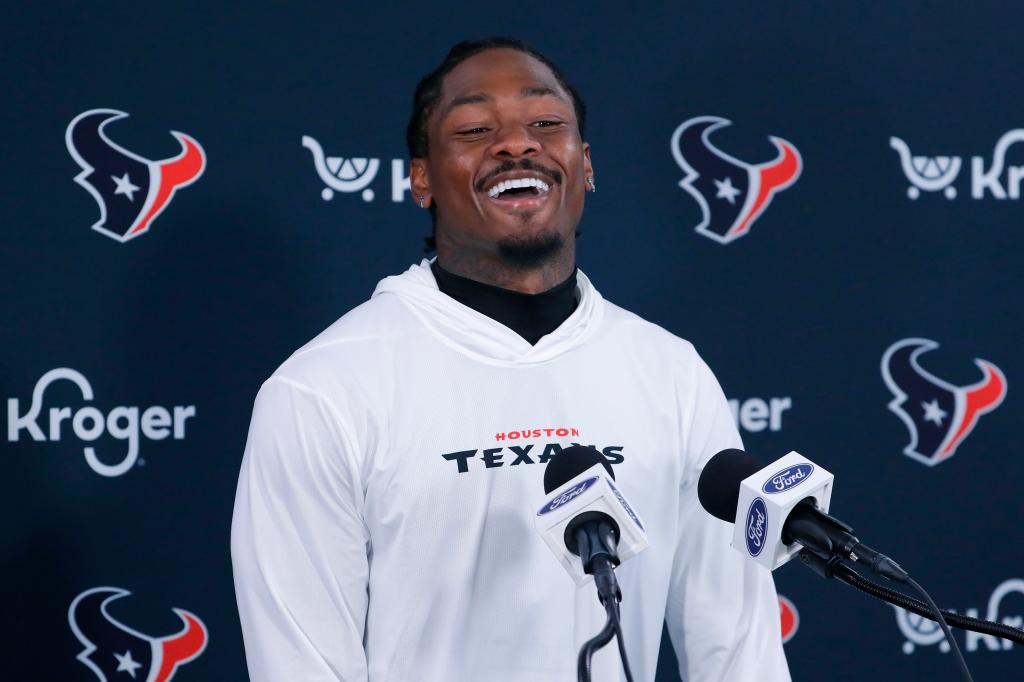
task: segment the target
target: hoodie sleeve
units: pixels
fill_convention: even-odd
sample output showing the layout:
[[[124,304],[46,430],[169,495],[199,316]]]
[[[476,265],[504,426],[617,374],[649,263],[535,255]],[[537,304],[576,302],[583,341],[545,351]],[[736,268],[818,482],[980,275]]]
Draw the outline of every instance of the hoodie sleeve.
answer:
[[[363,489],[356,458],[356,447],[340,411],[321,395],[289,379],[276,376],[264,383],[255,403],[235,500],[231,544],[235,587],[251,682],[280,682],[288,679],[309,682],[365,682],[368,674],[363,639],[368,601],[368,532],[362,518]]]
[[[758,680],[762,682],[791,682],[782,646],[778,599],[771,573],[731,548],[732,525],[715,518],[703,510],[697,498],[697,481],[705,463],[721,449],[743,447],[724,395],[712,372],[695,353],[696,366],[689,386],[685,388],[689,404],[684,409],[684,455],[686,459],[680,497],[681,528],[674,559],[666,615],[668,630],[679,661],[681,678],[689,682],[734,682],[738,680]]]

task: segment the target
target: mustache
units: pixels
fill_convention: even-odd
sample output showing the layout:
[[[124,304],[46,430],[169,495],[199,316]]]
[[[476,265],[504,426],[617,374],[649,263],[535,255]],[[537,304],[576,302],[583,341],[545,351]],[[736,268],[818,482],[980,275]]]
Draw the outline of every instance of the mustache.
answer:
[[[509,160],[503,162],[498,166],[478,181],[475,186],[476,192],[483,192],[486,186],[498,175],[516,170],[532,171],[544,176],[554,184],[561,184],[562,180],[562,175],[560,171],[536,163],[528,159],[523,159],[517,162]]]

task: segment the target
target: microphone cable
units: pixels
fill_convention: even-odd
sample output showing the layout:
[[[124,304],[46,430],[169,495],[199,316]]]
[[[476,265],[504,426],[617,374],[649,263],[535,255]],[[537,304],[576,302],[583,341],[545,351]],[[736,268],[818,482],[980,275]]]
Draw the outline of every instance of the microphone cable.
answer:
[[[915,608],[909,609],[938,623],[941,627],[946,640],[953,652],[964,680],[974,682],[957,643],[942,612],[928,593],[901,568],[894,579],[909,584],[925,598],[927,604],[912,599],[901,593],[883,587],[865,578],[844,563],[844,559],[838,552],[834,552],[827,558],[820,553],[804,548],[798,554],[800,561],[822,577],[827,579],[837,577],[843,582],[870,595],[898,605],[893,599],[913,604]]]
[[[606,605],[607,619],[605,625],[600,632],[581,647],[578,658],[577,676],[579,682],[591,682],[591,674],[592,658],[596,651],[608,644],[614,637],[617,641],[618,649],[627,682],[634,682],[629,665],[624,643],[619,615],[618,604],[610,600]]]
[[[619,608],[617,602],[609,612],[610,616],[614,615],[614,624],[618,648],[624,671],[627,682],[633,682],[630,668],[627,657],[621,625]]]
[[[870,596],[878,598],[907,611],[934,620],[934,615],[931,609],[926,603],[868,579],[844,564],[836,564],[833,569],[836,578],[841,582]],[[1005,624],[963,615],[943,610],[941,615],[951,626],[1003,639],[1024,645],[1024,631]]]
[[[964,679],[968,682],[973,682],[972,678],[962,654],[941,611],[932,598],[918,583],[908,576],[906,582],[909,584],[923,596],[929,605],[931,613],[935,616],[934,620],[938,622],[942,629],[948,642],[954,653]]]
[[[610,616],[609,616],[603,628],[596,636],[584,643],[579,652],[577,673],[579,682],[591,682],[591,671],[592,657],[595,652],[607,644],[617,634],[615,625]]]
[[[618,587],[610,561],[604,560],[603,565],[594,571],[595,583],[598,588],[599,600],[605,608],[607,617],[605,625],[600,632],[581,647],[578,658],[577,674],[579,682],[591,682],[592,657],[596,651],[608,644],[612,638],[616,638],[619,653],[627,682],[634,682],[626,653],[620,618],[619,602],[621,598],[621,591]]]

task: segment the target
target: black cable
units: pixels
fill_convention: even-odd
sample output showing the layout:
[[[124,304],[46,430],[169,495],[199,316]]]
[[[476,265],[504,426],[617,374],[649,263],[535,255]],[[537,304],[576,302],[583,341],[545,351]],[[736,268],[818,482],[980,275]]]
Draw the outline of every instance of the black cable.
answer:
[[[626,653],[620,618],[619,603],[621,599],[621,593],[614,574],[614,565],[607,555],[597,555],[594,559],[596,566],[592,569],[600,603],[605,607],[607,618],[604,628],[597,635],[582,646],[578,657],[578,678],[580,682],[590,682],[592,659],[595,652],[610,642],[613,637],[617,640],[617,645],[627,682],[634,682]],[[585,546],[586,535],[582,531],[578,534],[581,546]]]
[[[840,581],[857,589],[928,618],[938,623],[949,646],[953,650],[962,676],[969,682],[973,681],[963,656],[950,629],[949,624],[1018,642],[1024,641],[1024,632],[994,622],[964,617],[940,610],[928,593],[896,564],[886,557],[878,555],[895,570],[881,572],[888,577],[892,572],[892,579],[909,584],[926,599],[927,605],[898,592],[884,587],[864,578],[844,563],[840,553],[834,553],[830,556],[804,549],[799,552],[800,560],[820,576],[827,579],[838,577]],[[851,558],[857,560],[851,552]]]
[[[616,603],[609,610],[609,616],[613,618],[618,648],[626,679],[627,682],[633,682],[633,679],[627,657],[621,625],[618,604]]]
[[[933,619],[933,612],[927,604],[902,593],[869,580],[844,564],[836,564],[833,568],[835,577],[845,584],[871,596],[881,599],[893,605],[926,618]],[[1001,638],[1024,645],[1024,631],[1004,624],[971,617],[948,611],[940,611],[946,621],[951,626]]]
[[[839,577],[841,581],[864,591],[869,594],[886,599],[891,591],[864,579],[842,562],[841,555],[837,553],[828,558],[804,549],[799,554],[801,561],[821,576],[827,578]],[[939,623],[948,644],[954,651],[960,670],[967,682],[973,682],[962,655],[942,612],[923,588],[900,569],[899,580],[909,584],[924,596],[928,603],[928,608],[923,615]],[[908,597],[896,593],[900,598],[893,601],[910,601]]]
[[[916,589],[925,598],[931,609],[932,614],[937,616],[936,620],[942,628],[947,640],[955,655],[964,678],[968,682],[973,682],[965,661],[948,625],[945,620],[940,610],[931,597],[916,581],[908,577],[906,582]]]
[[[579,682],[591,682],[591,660],[594,653],[599,649],[606,645],[615,635],[615,625],[610,615],[602,629],[596,636],[584,643],[580,650],[578,660],[578,678]]]

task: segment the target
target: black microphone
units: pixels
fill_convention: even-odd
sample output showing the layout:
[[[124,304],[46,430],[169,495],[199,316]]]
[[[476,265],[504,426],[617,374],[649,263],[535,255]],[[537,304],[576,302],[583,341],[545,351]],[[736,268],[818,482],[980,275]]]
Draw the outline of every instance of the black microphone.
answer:
[[[600,511],[585,511],[574,517],[565,529],[564,538],[566,548],[581,559],[584,572],[593,575],[601,603],[610,597],[621,600],[621,595],[612,570],[621,563],[617,549],[621,531],[618,522],[610,515]],[[545,493],[550,493],[585,471],[600,463],[614,480],[614,473],[606,458],[594,448],[580,445],[571,445],[547,462],[544,474]]]
[[[818,557],[827,562],[838,556],[862,563],[878,574],[895,581],[906,582],[909,576],[895,561],[860,542],[850,526],[818,509],[813,498],[809,497],[797,503],[790,509],[782,526],[782,542],[787,545],[797,542]],[[716,454],[706,465],[698,480],[698,497],[703,508],[710,514],[726,522],[735,523],[742,511],[738,509],[741,482],[764,468],[758,459],[740,449],[726,449]]]
[[[763,467],[757,459],[739,449],[727,449],[716,454],[706,465],[698,480],[698,497],[703,508],[710,514],[726,522],[735,523],[745,516],[748,558],[757,561],[767,540],[788,548],[794,541],[804,548],[798,552],[802,562],[824,578],[836,577],[874,596],[886,597],[886,588],[865,580],[841,562],[844,558],[866,565],[874,572],[891,580],[910,585],[924,597],[932,618],[939,624],[956,658],[964,679],[971,682],[970,673],[944,616],[930,595],[893,560],[860,542],[851,527],[819,509],[814,494],[820,494],[827,487],[827,496],[822,498],[826,509],[831,495],[832,474],[820,475],[819,467],[793,451],[769,467]],[[786,562],[796,551],[778,553],[767,567],[773,568]],[[768,537],[768,527],[777,528],[782,517],[781,531]],[[739,507],[741,495],[751,509],[745,512]],[[764,497],[779,496],[779,503],[766,503]],[[910,599],[897,591],[902,600]],[[793,490],[803,485],[797,494]],[[756,497],[751,501],[751,490]]]
[[[647,546],[647,538],[641,521],[613,482],[615,474],[606,458],[592,446],[572,445],[548,461],[544,473],[544,492],[551,496],[537,514],[538,519],[550,518],[550,521],[538,521],[538,530],[566,568],[579,579],[588,573],[593,576],[599,599],[609,617],[602,631],[584,644],[578,656],[578,679],[589,682],[592,655],[613,638],[617,638],[620,656],[627,681],[633,682],[626,652],[620,619],[619,607],[622,597],[613,569],[621,563],[619,548],[621,542],[623,557],[627,559]],[[575,562],[573,555],[580,557],[583,573]]]
[[[597,464],[601,464],[613,480],[615,479],[614,471],[605,457],[594,448],[580,445],[573,445],[562,450],[562,452],[548,461],[544,473],[544,485],[545,493],[550,493],[573,478]]]

